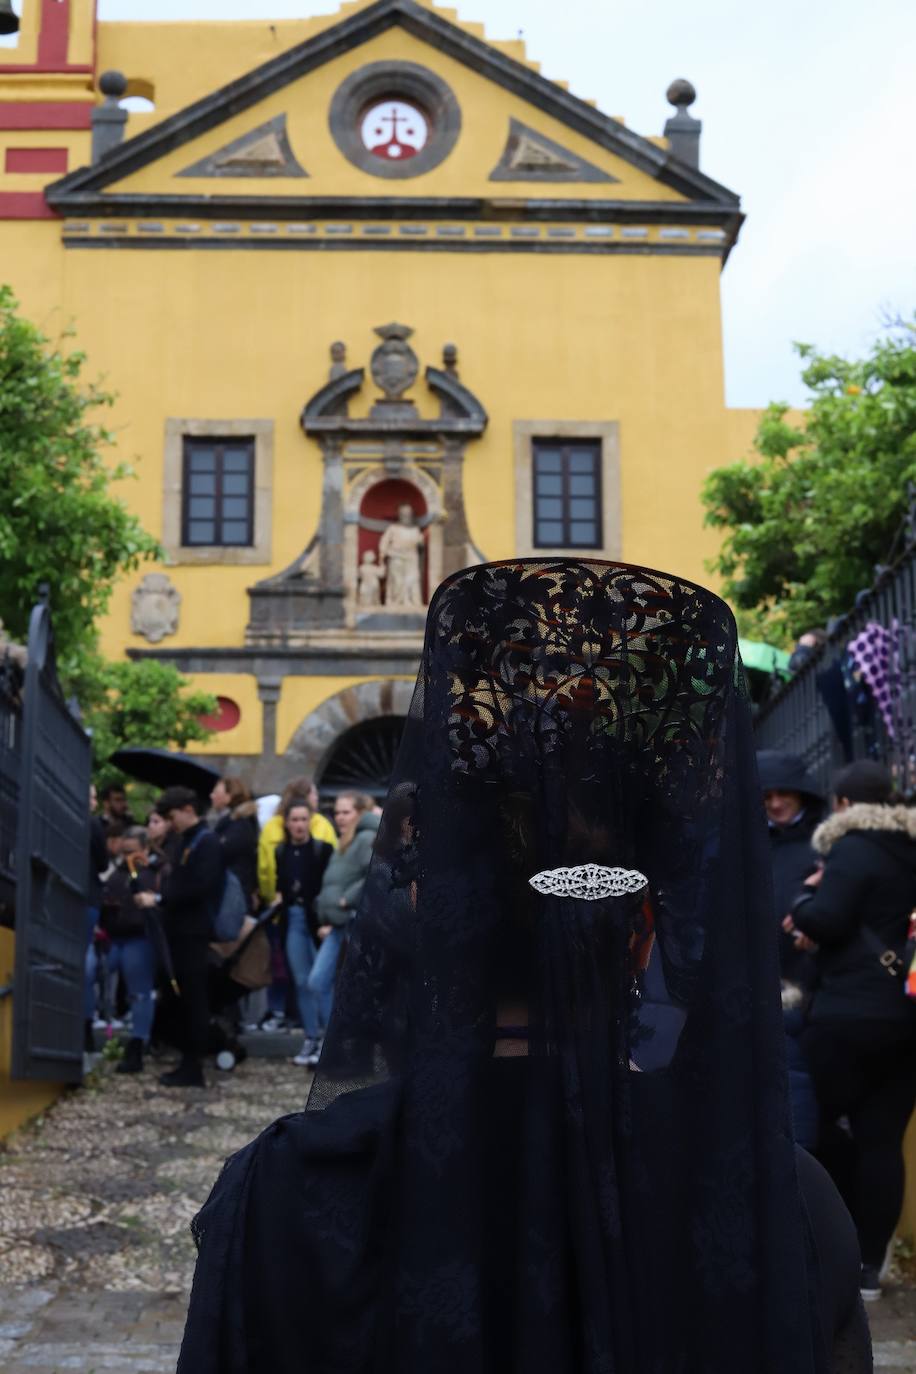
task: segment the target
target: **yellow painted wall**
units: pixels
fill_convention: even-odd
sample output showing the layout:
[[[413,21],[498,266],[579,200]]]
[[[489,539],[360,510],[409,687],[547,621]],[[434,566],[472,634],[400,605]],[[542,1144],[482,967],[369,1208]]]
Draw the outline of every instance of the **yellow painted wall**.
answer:
[[[40,1114],[59,1096],[63,1088],[54,1084],[10,1080],[13,1022],[13,997],[4,997],[0,1002],[0,1140],[28,1120]],[[0,985],[11,985],[15,956],[15,938],[13,932],[0,927]]]
[[[281,20],[159,23],[146,19],[141,22],[103,22],[98,25],[98,70],[118,69],[133,79],[144,79],[154,86],[156,113],[139,117],[144,127],[313,36],[335,21],[367,8],[373,0],[358,0],[354,3],[342,3],[335,15],[289,20]],[[475,36],[487,40],[502,53],[540,72],[540,64],[528,60],[523,40],[492,40],[486,33],[484,24],[460,20],[455,9],[420,0],[430,9]],[[87,9],[93,0],[70,0],[73,5]],[[24,0],[27,6],[36,0]]]
[[[684,196],[605,150],[570,128],[447,56],[401,30],[393,28],[362,47],[332,61],[191,142],[113,185],[113,191],[135,193],[163,189],[168,179],[274,116],[285,112],[290,143],[314,185],[291,188],[306,194],[350,195],[449,196],[488,195],[567,199],[572,191],[565,183],[494,182],[487,178],[504,150],[511,116],[517,118],[618,178],[616,184],[600,181],[575,183],[575,199],[613,199],[683,202]],[[449,84],[461,107],[461,134],[450,155],[426,175],[392,184],[356,167],[343,157],[331,134],[328,118],[332,97],[346,76],[369,61],[411,61],[428,67]],[[220,177],[219,195],[258,194],[250,178]],[[213,194],[213,178],[184,177],[169,189],[188,193]],[[260,183],[266,192],[276,189],[276,183]]]
[[[259,754],[261,750],[261,710],[258,697],[257,682],[253,674],[219,674],[218,679],[218,690],[214,684],[216,680],[213,674],[185,674],[193,689],[213,694],[222,694],[235,701],[241,709],[241,719],[233,729],[214,734],[208,741],[194,744],[194,753],[234,754]]]
[[[5,168],[5,149],[40,148],[66,149],[68,153],[68,170],[72,171],[84,164],[86,151],[86,134],[78,131],[58,130],[33,131],[24,129],[3,131],[0,135],[0,144],[4,151],[4,156],[0,160],[0,192],[27,191],[41,190],[52,178],[46,173],[26,172],[8,173]]]
[[[137,476],[118,488],[152,533],[162,535],[164,426],[171,416],[204,420],[265,419],[274,423],[270,559],[259,565],[171,564],[166,569],[182,597],[179,631],[163,647],[231,648],[243,645],[251,584],[283,569],[300,553],[319,522],[322,463],[319,449],[298,427],[302,405],[327,379],[329,343],[338,337],[347,343],[349,366],[366,365],[376,342],[372,327],[396,318],[410,325],[421,366],[438,364],[445,341],[458,344],[461,379],[485,405],[491,421],[483,440],[468,445],[464,494],[472,538],[490,559],[513,555],[516,541],[513,422],[614,421],[620,428],[623,557],[703,581],[714,538],[703,528],[698,493],[706,472],[732,455],[724,403],[717,256],[447,253],[65,250],[59,224],[2,222],[0,226],[0,275],[12,283],[27,314],[54,336],[71,323],[91,377],[101,377],[119,398],[107,420],[118,436],[114,459],[129,462]],[[576,184],[575,197],[677,201],[678,194],[405,32],[391,29],[130,177],[122,189],[224,195],[291,188],[276,181],[175,179],[175,172],[281,111],[287,113],[290,140],[311,177],[292,188],[305,195],[485,195],[503,198],[569,196],[567,184],[489,183],[513,116],[609,171],[618,182]],[[449,81],[462,109],[462,133],[451,155],[428,175],[394,184],[374,177],[347,162],[330,136],[326,111],[345,75],[366,63],[398,57],[423,63]],[[149,124],[331,22],[328,18],[299,25],[101,25],[99,68],[115,67],[153,91],[158,107]],[[244,708],[240,727],[212,740],[210,752],[259,753],[261,712],[253,677],[201,674],[200,685],[232,697]],[[142,574],[132,574],[116,590],[102,632],[102,649],[111,656],[150,645],[130,629],[131,594]],[[329,680],[289,678],[281,695],[278,747],[333,688]],[[435,414],[435,403],[420,380],[413,392],[422,414]],[[375,390],[369,380],[350,413],[366,414]]]
[[[702,529],[697,493],[707,471],[730,456],[722,393],[717,261],[707,258],[454,255],[422,255],[73,251],[65,256],[61,312],[73,320],[91,372],[105,374],[120,396],[112,420],[120,457],[134,465],[138,480],[123,483],[121,492],[155,534],[162,529],[164,420],[170,416],[271,418],[275,421],[272,562],[256,566],[173,566],[168,573],[183,596],[180,631],[168,645],[241,646],[248,615],[247,586],[287,565],[302,550],[320,515],[320,449],[302,435],[297,418],[305,400],[326,378],[330,340],[346,339],[351,366],[366,363],[374,342],[371,325],[399,317],[415,326],[414,346],[422,362],[437,364],[445,340],[458,342],[462,380],[487,406],[491,421],[484,439],[469,446],[466,464],[466,500],[472,536],[490,558],[514,553],[513,420],[616,420],[620,425],[624,557],[699,578],[714,542]],[[103,631],[106,653],[147,642],[129,632],[131,578],[118,589]],[[29,311],[30,283],[18,284],[19,263],[12,279]],[[369,404],[371,382],[353,411]]]
[[[614,421],[620,429],[622,557],[704,581],[715,538],[703,528],[698,492],[709,470],[734,456],[738,420],[725,410],[717,256],[339,252],[66,250],[58,222],[0,222],[0,277],[11,282],[29,316],[53,336],[72,324],[90,376],[100,378],[119,398],[107,420],[118,436],[114,459],[132,464],[137,476],[117,488],[152,533],[162,535],[164,429],[169,418],[270,420],[274,426],[270,557],[260,564],[168,564],[167,572],[182,596],[179,630],[162,647],[234,648],[243,645],[251,584],[280,571],[300,553],[319,522],[321,463],[319,448],[298,427],[302,404],[327,378],[329,343],[343,338],[350,366],[366,365],[376,341],[372,328],[395,318],[410,325],[421,366],[438,364],[445,341],[458,344],[461,380],[480,398],[491,418],[486,434],[467,448],[464,495],[472,538],[489,558],[512,556],[516,539],[513,423],[526,421]],[[293,190],[305,195],[482,195],[510,200],[557,197],[680,200],[678,193],[411,35],[395,28],[342,56],[122,181],[122,189],[224,195]],[[371,61],[409,59],[433,69],[452,86],[462,110],[462,135],[446,160],[423,177],[392,183],[350,165],[331,138],[326,111],[343,77]],[[157,101],[155,114],[131,118],[127,133],[136,132],[332,23],[334,15],[296,23],[100,24],[97,69],[117,68]],[[174,178],[187,165],[283,111],[293,147],[310,174],[305,182]],[[618,177],[615,183],[491,183],[487,177],[500,157],[513,116]],[[251,675],[200,674],[199,684],[240,701],[243,721],[208,745],[210,752],[259,753],[261,710]],[[281,749],[300,720],[333,690],[329,680],[289,678],[280,697],[278,745]],[[130,630],[131,594],[142,574],[132,574],[115,590],[101,645],[112,656],[150,644]],[[422,414],[433,415],[436,406],[421,380],[413,392]],[[365,415],[375,392],[370,380],[350,411]],[[92,0],[73,0],[81,26]],[[524,61],[521,43],[496,45]]]

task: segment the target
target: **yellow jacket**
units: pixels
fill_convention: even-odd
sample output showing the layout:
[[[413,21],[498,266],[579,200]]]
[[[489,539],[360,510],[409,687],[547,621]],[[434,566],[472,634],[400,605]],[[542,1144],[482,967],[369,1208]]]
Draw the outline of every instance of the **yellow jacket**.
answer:
[[[284,823],[282,815],[278,813],[269,819],[261,829],[258,844],[258,889],[263,900],[268,904],[273,901],[276,894],[276,848],[284,839]],[[321,813],[315,812],[310,827],[310,833],[315,838],[329,843],[336,848],[338,842],[336,832],[331,822]]]

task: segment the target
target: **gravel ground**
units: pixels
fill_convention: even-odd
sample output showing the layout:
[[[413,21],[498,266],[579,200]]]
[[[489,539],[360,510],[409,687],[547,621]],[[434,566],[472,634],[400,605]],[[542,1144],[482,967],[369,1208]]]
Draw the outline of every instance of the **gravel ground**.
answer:
[[[152,1069],[137,1077],[120,1076],[101,1065],[85,1087],[69,1093],[40,1119],[0,1146],[0,1371],[7,1374],[117,1371],[121,1373],[174,1371],[194,1262],[194,1250],[188,1223],[207,1195],[225,1158],[278,1116],[302,1107],[309,1082],[305,1072],[277,1059],[255,1059],[227,1075],[211,1073],[207,1090],[169,1090],[161,1088]]]
[[[305,1102],[307,1074],[278,1059],[251,1059],[229,1075],[212,1074],[208,1090],[162,1090],[151,1070],[138,1077],[116,1076],[104,1065],[86,1087],[68,1094],[38,1121],[0,1147],[0,1372],[7,1374],[62,1374],[66,1371],[173,1374],[195,1257],[187,1223],[206,1197],[224,1158],[279,1115],[296,1110]],[[875,1340],[876,1368],[916,1374],[916,1288],[897,1283],[870,1310]]]

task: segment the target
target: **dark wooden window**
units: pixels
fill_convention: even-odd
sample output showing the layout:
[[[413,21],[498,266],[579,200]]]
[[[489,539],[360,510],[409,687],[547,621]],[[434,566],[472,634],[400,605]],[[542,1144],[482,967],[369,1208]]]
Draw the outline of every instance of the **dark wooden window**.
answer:
[[[253,438],[229,439],[211,439],[185,438],[184,443],[182,501],[182,543],[186,546],[217,546],[238,547],[251,546],[254,541],[254,488],[255,442]]]
[[[601,548],[603,544],[601,509],[601,444],[600,440],[560,442],[536,438],[533,442],[533,547],[538,548]]]

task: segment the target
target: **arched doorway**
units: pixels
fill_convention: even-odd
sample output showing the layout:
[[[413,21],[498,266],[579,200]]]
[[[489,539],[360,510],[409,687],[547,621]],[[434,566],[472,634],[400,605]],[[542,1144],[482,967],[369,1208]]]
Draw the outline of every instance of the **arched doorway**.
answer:
[[[377,801],[383,800],[387,792],[406,720],[404,716],[389,715],[363,721],[353,726],[338,739],[322,767],[317,782],[323,801],[340,792],[349,790],[367,793]]]
[[[325,801],[336,790],[363,790],[380,799],[385,794],[404,724],[409,713],[415,685],[413,679],[389,678],[356,683],[329,697],[303,719],[288,743],[284,756],[290,769],[314,777]]]

